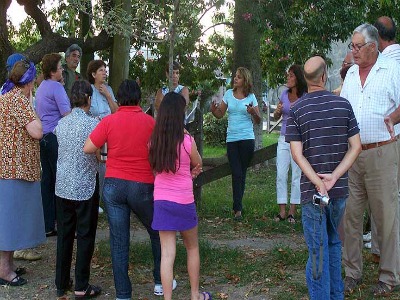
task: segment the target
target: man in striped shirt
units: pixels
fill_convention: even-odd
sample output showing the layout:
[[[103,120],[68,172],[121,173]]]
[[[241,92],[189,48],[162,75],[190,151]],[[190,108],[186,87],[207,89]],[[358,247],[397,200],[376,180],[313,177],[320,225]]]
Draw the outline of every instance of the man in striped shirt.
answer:
[[[348,194],[347,172],[361,151],[361,145],[357,123],[351,106],[348,101],[325,90],[327,75],[326,63],[322,57],[317,56],[311,58],[305,63],[304,72],[308,87],[308,93],[300,99],[292,106],[287,124],[286,140],[290,145],[293,158],[302,170],[301,187],[302,220],[305,239],[308,247],[309,255],[306,267],[306,277],[310,300],[331,299],[344,299],[344,287],[341,274],[341,243],[337,230],[344,211]],[[314,204],[313,196],[318,193],[330,197],[329,205]]]
[[[391,137],[385,126],[384,118],[395,110],[400,104],[400,69],[397,63],[378,52],[378,30],[370,24],[362,24],[354,30],[349,46],[352,51],[355,63],[349,70],[343,85],[341,96],[348,99],[353,108],[360,130],[361,141],[363,150],[349,171],[349,196],[344,219],[345,237],[343,259],[346,274],[345,283],[345,292],[352,293],[362,281],[362,242],[363,213],[368,205],[377,230],[377,240],[380,251],[379,280],[372,290],[373,296],[385,296],[391,293],[400,283],[399,225],[398,206],[398,175],[399,149],[396,142],[396,138]],[[398,128],[393,128],[398,132],[393,135],[399,134]]]

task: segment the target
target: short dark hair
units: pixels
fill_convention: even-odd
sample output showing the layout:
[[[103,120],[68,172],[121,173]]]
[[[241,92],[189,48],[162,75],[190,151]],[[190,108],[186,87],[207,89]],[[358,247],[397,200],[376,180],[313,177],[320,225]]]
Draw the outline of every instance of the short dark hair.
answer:
[[[90,84],[87,80],[78,80],[73,83],[71,90],[70,98],[71,106],[72,108],[77,107],[83,107],[87,105],[88,105],[89,97],[91,97],[93,93],[93,90]]]
[[[181,68],[180,64],[176,61],[173,61],[172,68],[173,66],[173,70],[180,70]],[[169,62],[166,66],[166,71],[168,74],[169,70]]]
[[[141,97],[141,90],[139,86],[136,81],[125,79],[120,85],[117,92],[117,101],[120,106],[132,106],[137,105],[140,103]]]
[[[42,72],[45,80],[46,79],[50,79],[51,77],[51,72],[57,72],[58,63],[60,62],[62,57],[60,54],[56,53],[51,53],[43,56],[42,61]]]
[[[87,78],[90,83],[93,84],[95,83],[95,81],[92,75],[92,73],[94,73],[100,68],[103,66],[106,67],[106,65],[104,61],[102,60],[93,60],[89,62],[87,69]]]
[[[391,22],[391,27],[388,27],[378,20],[374,23],[374,26],[377,28],[380,38],[385,41],[391,41],[395,40],[396,34],[396,26],[392,18],[390,16],[389,18]]]

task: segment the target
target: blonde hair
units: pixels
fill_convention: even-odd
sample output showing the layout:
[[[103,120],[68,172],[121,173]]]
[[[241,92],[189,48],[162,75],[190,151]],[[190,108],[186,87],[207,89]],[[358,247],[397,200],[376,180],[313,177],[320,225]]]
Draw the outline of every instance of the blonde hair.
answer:
[[[252,89],[253,85],[252,81],[252,77],[251,73],[247,68],[243,67],[239,67],[236,72],[240,72],[238,73],[243,77],[244,83],[243,89],[244,95],[247,97],[251,92],[252,94]],[[236,89],[234,86],[233,90],[236,91]]]

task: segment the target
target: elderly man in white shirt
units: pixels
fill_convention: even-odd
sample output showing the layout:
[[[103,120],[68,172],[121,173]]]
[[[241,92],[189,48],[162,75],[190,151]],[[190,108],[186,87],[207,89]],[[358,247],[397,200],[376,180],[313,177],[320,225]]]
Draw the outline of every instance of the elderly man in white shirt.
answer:
[[[362,281],[362,247],[363,213],[368,205],[376,225],[377,231],[377,239],[381,254],[379,269],[379,280],[372,290],[374,296],[384,296],[390,294],[400,283],[399,226],[398,207],[398,183],[397,178],[399,158],[399,151],[395,138],[391,137],[385,126],[384,118],[391,113],[399,106],[400,96],[400,68],[389,59],[380,54],[378,50],[378,30],[370,24],[363,24],[355,29],[349,47],[352,51],[355,65],[349,69],[340,95],[350,101],[359,124],[361,141],[363,150],[349,171],[349,193],[344,220],[345,236],[343,259],[346,274],[345,283],[345,293],[352,293]],[[394,128],[396,134],[400,131]]]

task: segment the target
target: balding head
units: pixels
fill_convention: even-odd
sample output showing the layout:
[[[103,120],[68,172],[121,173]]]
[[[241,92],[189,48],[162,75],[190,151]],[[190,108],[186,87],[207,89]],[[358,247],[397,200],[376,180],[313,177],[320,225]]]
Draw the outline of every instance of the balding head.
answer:
[[[323,58],[319,56],[314,56],[307,60],[304,66],[304,75],[308,85],[313,85],[323,83],[322,76],[326,70],[326,64]]]
[[[387,46],[392,44],[395,43],[396,30],[396,26],[392,18],[391,18],[387,16],[383,16],[378,18],[374,25],[377,28],[379,36],[379,50],[381,51],[387,47]]]

